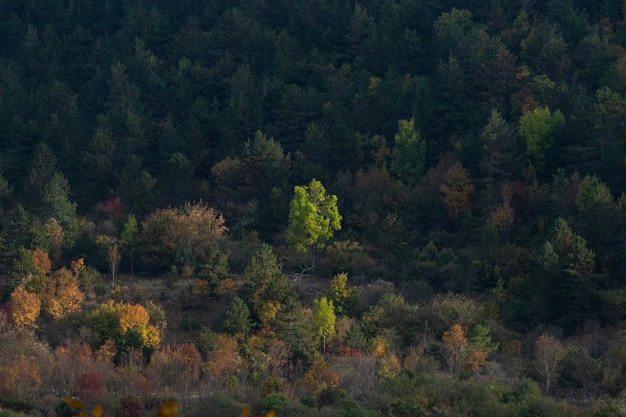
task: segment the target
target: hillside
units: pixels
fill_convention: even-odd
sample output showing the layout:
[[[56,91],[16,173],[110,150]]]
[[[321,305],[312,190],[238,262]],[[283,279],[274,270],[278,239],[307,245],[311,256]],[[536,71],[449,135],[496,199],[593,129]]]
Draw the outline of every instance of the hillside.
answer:
[[[175,400],[181,416],[264,414],[274,410],[278,416],[625,416],[626,332],[626,5],[614,0],[561,2],[368,0],[210,1],[27,1],[0,1],[0,166],[0,415],[70,416],[75,413],[62,398],[75,395],[87,408],[102,404],[106,416],[135,417],[153,414],[159,405]]]

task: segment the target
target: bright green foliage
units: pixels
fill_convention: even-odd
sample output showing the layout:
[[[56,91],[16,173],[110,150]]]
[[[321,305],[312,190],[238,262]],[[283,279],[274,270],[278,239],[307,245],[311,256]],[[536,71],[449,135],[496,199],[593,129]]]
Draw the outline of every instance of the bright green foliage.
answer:
[[[335,232],[341,229],[341,216],[338,211],[336,195],[328,195],[325,188],[320,181],[313,179],[308,186],[294,186],[294,196],[290,204],[289,223],[287,233],[287,239],[289,246],[297,252],[306,253],[312,248],[322,249]]]
[[[548,151],[554,147],[556,133],[565,123],[565,117],[558,109],[552,113],[546,105],[527,112],[521,116],[519,124],[519,132],[521,137],[525,140],[527,156],[532,163],[541,168],[545,165]]]
[[[414,126],[415,122],[414,117],[409,120],[400,120],[398,124],[398,132],[395,136],[395,144],[393,148],[393,158],[391,166],[392,172],[400,179],[410,184],[415,183],[424,172],[425,166],[426,143]]]
[[[329,300],[325,297],[314,301],[313,320],[313,324],[319,336],[322,336],[323,350],[325,355],[327,338],[333,336],[335,333],[335,327],[336,317],[332,300]]]

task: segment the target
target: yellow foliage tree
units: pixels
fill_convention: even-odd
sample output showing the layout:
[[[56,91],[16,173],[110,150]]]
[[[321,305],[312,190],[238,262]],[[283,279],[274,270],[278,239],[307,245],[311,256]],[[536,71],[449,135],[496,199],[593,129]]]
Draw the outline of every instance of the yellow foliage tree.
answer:
[[[41,386],[42,380],[40,372],[40,366],[31,359],[23,356],[17,358],[6,366],[0,366],[0,397],[7,398],[23,398],[37,389]]]
[[[136,304],[125,304],[121,309],[119,313],[119,324],[122,335],[124,334],[130,329],[135,329],[141,334],[144,345],[153,348],[157,348],[160,344],[160,332],[154,326],[149,324],[150,318],[148,311],[142,305]]]
[[[40,272],[44,274],[50,273],[51,269],[51,261],[49,257],[48,253],[40,249],[35,249],[32,254],[34,266]]]
[[[48,290],[44,296],[43,303],[44,309],[53,316],[55,320],[61,319],[71,314],[81,311],[85,296],[79,287],[79,283],[77,277],[71,271],[66,268],[61,268],[52,275],[48,285]]]
[[[120,328],[123,334],[127,332],[131,328],[143,329],[148,326],[150,317],[146,309],[142,306],[138,304],[125,304],[120,311],[119,316],[119,322]]]
[[[13,321],[17,327],[26,327],[32,325],[40,315],[41,307],[41,302],[35,293],[30,293],[20,286],[18,286],[11,295],[12,315]]]
[[[310,368],[304,376],[304,382],[316,395],[329,388],[336,388],[342,380],[339,374],[331,370],[327,362],[320,356],[315,359],[315,360]]]

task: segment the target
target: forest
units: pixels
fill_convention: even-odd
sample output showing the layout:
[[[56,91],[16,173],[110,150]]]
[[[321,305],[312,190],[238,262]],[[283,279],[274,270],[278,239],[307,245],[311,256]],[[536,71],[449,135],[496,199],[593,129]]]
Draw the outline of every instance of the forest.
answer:
[[[352,2],[337,0],[0,0],[0,417],[210,417],[214,416],[329,417],[603,417],[626,416],[626,2],[611,0],[360,0]]]

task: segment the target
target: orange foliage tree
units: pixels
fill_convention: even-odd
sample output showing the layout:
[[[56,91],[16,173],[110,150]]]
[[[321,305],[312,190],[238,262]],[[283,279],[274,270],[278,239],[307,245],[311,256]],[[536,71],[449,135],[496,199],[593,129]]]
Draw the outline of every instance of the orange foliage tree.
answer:
[[[150,323],[151,319],[149,312],[144,306],[137,304],[129,304],[109,300],[99,306],[87,316],[86,321],[89,326],[100,335],[99,345],[103,345],[109,340],[114,340],[119,336],[124,336],[131,330],[136,331],[141,338],[141,342],[145,347],[156,348],[160,345],[161,337],[159,330],[154,325]],[[164,327],[166,323],[159,323],[159,325]],[[106,352],[102,352],[106,357]]]
[[[473,327],[469,340],[466,334],[465,329],[458,324],[454,324],[448,331],[444,332],[442,339],[446,350],[448,354],[446,358],[450,369],[453,374],[458,375],[461,371],[468,372],[473,372],[479,370],[484,366],[489,354],[497,349],[498,345],[492,342],[489,334],[489,327],[478,324]]]
[[[194,345],[187,343],[177,345],[173,348],[169,346],[153,354],[147,372],[150,378],[158,384],[157,388],[169,393],[176,393],[177,396],[187,399],[192,392],[193,387],[198,388],[202,364],[202,358],[199,352]]]
[[[41,398],[43,389],[50,387],[44,385],[51,375],[52,356],[47,345],[38,340],[37,336],[30,330],[21,328],[12,328],[0,333],[0,399],[14,398],[33,402]]]
[[[43,305],[45,310],[52,315],[55,320],[61,319],[71,314],[82,310],[82,305],[85,299],[84,293],[80,290],[78,277],[66,268],[61,268],[53,273],[49,282],[47,292],[44,296]]]
[[[457,161],[447,170],[444,176],[444,182],[439,187],[442,194],[443,194],[444,200],[449,216],[454,219],[458,219],[464,211],[469,208],[472,196],[475,190],[475,186],[470,179],[469,172],[462,166],[461,162]]]
[[[28,292],[22,286],[17,286],[11,295],[11,307],[13,321],[16,326],[21,327],[26,327],[32,325],[40,315],[41,307],[41,302],[36,294]]]
[[[444,333],[442,338],[447,352],[447,357],[446,357],[449,367],[453,374],[457,375],[460,371],[465,356],[466,350],[469,345],[469,343],[465,335],[464,329],[458,324],[454,324],[451,328]]]
[[[50,273],[51,269],[51,261],[49,257],[48,253],[40,249],[35,249],[32,254],[34,266],[40,272],[44,274]]]

